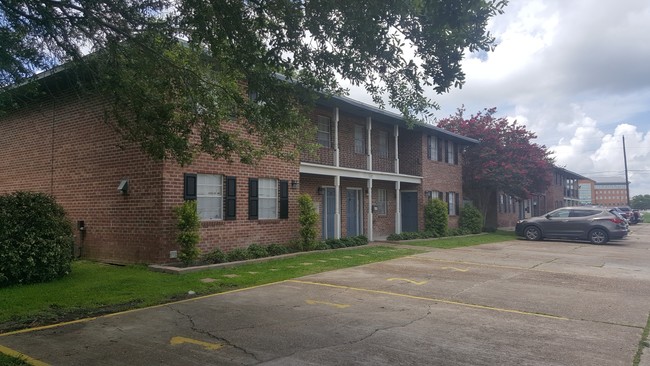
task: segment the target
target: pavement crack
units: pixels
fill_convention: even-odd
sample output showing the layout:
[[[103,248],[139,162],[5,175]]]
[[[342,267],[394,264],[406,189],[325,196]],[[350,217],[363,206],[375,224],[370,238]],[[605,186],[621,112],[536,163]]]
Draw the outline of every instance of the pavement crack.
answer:
[[[529,268],[531,269],[535,269],[540,266],[547,264],[549,264],[561,258],[553,258],[553,259],[543,262],[541,262]]]
[[[261,362],[261,361],[256,354],[234,343],[227,339],[214,334],[212,332],[199,328],[196,324],[193,318],[190,314],[185,313],[178,309],[172,306],[167,306],[167,308],[173,311],[187,319],[189,321],[191,330],[200,334],[202,334],[223,344],[227,346],[235,349],[240,351],[245,354],[251,357],[257,362]]]

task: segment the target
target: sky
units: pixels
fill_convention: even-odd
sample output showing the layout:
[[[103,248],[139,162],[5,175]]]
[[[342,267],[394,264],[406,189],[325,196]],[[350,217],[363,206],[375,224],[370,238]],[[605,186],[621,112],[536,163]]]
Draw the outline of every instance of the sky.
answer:
[[[428,95],[442,107],[434,114],[438,118],[448,117],[463,105],[467,115],[492,107],[498,108],[496,115],[524,125],[537,135],[536,143],[546,146],[553,154],[556,165],[595,180],[605,177],[625,178],[623,150],[623,136],[625,140],[631,195],[650,194],[650,0],[510,0],[505,12],[489,21],[488,29],[498,42],[494,52],[467,54],[462,65],[467,78],[463,87],[442,95]],[[370,99],[359,89],[351,89],[350,97],[370,103]]]

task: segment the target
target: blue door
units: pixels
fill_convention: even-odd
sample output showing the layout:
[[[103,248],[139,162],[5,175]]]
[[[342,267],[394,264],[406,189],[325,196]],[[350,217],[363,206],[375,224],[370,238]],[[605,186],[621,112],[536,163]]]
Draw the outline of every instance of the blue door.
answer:
[[[322,238],[326,239],[335,238],[335,207],[336,203],[335,194],[335,188],[331,187],[325,187],[323,193],[322,218]]]
[[[347,199],[346,201],[347,205],[347,237],[357,236],[362,234],[362,223],[361,206],[362,208],[361,199],[361,189],[346,189]]]
[[[417,192],[401,192],[401,204],[402,232],[418,232],[418,217],[417,196]]]

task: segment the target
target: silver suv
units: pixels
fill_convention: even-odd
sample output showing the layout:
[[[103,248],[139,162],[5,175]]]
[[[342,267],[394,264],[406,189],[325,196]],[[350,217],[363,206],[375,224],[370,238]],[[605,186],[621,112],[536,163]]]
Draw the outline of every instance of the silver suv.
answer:
[[[587,240],[594,244],[605,244],[611,239],[620,239],[627,235],[628,229],[625,221],[603,208],[575,207],[565,207],[554,210],[543,216],[526,219],[518,221],[515,228],[516,234],[528,240],[541,240],[545,238],[562,238],[582,240]]]

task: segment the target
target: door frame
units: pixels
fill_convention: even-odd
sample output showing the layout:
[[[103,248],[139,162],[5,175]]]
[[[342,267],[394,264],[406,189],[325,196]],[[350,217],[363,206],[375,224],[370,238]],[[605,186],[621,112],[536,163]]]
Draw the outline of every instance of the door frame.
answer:
[[[404,209],[404,204],[405,200],[403,198],[402,194],[407,193],[415,193],[416,197],[415,203],[415,207],[416,226],[419,231],[419,223],[418,214],[419,210],[418,209],[419,205],[418,198],[418,191],[416,190],[400,190],[400,204],[401,226],[401,232],[405,232],[404,227],[404,213],[406,212]]]
[[[345,187],[346,197],[346,238],[351,236],[349,231],[350,223],[350,207],[348,204],[349,191],[354,191],[356,192],[355,196],[357,201],[357,206],[356,213],[357,217],[355,221],[356,221],[357,231],[356,235],[364,235],[363,220],[363,206],[364,202],[363,197],[363,188],[355,187]]]

